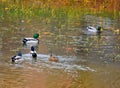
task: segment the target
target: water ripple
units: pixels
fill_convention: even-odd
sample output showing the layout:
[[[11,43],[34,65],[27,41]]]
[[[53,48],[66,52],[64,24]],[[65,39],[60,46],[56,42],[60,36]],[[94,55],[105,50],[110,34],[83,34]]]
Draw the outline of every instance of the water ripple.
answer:
[[[59,62],[51,62],[48,60],[49,56],[49,55],[42,54],[38,54],[37,62],[35,59],[35,61],[32,59],[30,54],[24,54],[23,57],[25,62],[27,63],[27,62],[32,65],[33,64],[34,66],[32,67],[36,66],[37,67],[41,67],[41,66],[46,68],[59,69],[65,69],[63,70],[70,72],[68,71],[79,70],[88,71],[95,72],[97,71],[87,66],[81,65],[79,65],[73,62],[79,60],[75,58],[71,56],[72,57],[70,57],[56,56],[59,58]],[[81,60],[82,63],[84,60]],[[32,63],[34,62],[34,64]]]

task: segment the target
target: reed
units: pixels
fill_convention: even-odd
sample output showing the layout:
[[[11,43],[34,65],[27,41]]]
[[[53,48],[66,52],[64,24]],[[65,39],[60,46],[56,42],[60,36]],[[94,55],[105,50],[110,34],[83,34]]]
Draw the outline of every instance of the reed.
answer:
[[[108,3],[106,2],[98,5],[98,7],[94,8],[93,7],[90,2],[86,2],[90,0],[81,0],[81,2],[76,2],[72,0],[66,0],[60,1],[58,0],[58,2],[50,0],[33,0],[35,1],[29,0],[2,0],[0,4],[0,18],[3,19],[3,18],[9,20],[23,19],[29,19],[35,17],[55,18],[57,17],[62,18],[64,17],[69,18],[79,18],[83,15],[88,14],[96,15],[98,16],[109,17],[115,19],[119,18],[120,13],[119,10],[119,6],[118,8],[112,4],[111,6],[112,1],[108,7],[114,7],[114,10],[110,10],[102,7],[105,7],[105,3]],[[94,6],[96,6],[97,2],[94,2]],[[117,3],[114,4],[117,5]],[[93,1],[95,0],[91,0]]]

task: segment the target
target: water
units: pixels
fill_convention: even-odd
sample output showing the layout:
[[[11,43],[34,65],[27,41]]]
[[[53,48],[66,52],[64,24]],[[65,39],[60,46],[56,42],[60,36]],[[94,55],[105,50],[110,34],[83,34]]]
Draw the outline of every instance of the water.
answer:
[[[28,24],[26,20],[12,23],[8,22],[4,22],[4,21],[0,23],[0,32],[1,30],[0,37],[0,88],[33,88],[31,87],[40,88],[95,88],[119,88],[120,86],[119,81],[120,83],[120,73],[119,68],[120,60],[119,51],[120,53],[119,46],[120,48],[119,41],[119,30],[120,28],[117,21],[109,18],[99,17],[90,15],[86,15],[79,19],[61,19],[63,18],[56,19],[51,18],[49,22],[44,22],[44,19],[40,20],[41,19],[32,19]],[[32,37],[34,33],[40,33],[40,44],[36,47],[38,55],[38,59],[33,59],[29,53],[30,51],[30,46],[22,46],[22,39],[25,37]],[[86,32],[86,27],[89,25],[96,27],[98,25],[102,25],[104,29],[100,35],[92,34]],[[23,58],[16,64],[12,64],[10,59],[14,54],[15,56],[20,49],[23,54]],[[51,53],[59,58],[59,62],[50,62],[48,59]]]

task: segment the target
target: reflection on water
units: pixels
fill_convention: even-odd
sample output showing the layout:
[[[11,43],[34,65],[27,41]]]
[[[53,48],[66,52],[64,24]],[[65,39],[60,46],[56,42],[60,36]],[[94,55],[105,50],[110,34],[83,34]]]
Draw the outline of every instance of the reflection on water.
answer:
[[[51,18],[50,22],[45,23],[39,19],[33,20],[28,23],[25,21],[22,23],[1,23],[0,28],[1,33],[0,34],[0,86],[3,88],[33,88],[31,87],[40,88],[55,88],[53,87],[60,88],[119,88],[120,86],[119,81],[120,83],[120,73],[119,68],[120,60],[119,51],[120,53],[119,46],[120,48],[119,41],[119,30],[120,28],[117,21],[106,18],[99,17],[95,16],[87,15],[80,19],[73,19]],[[30,46],[22,46],[22,39],[25,37],[31,37],[35,33],[40,33],[40,44],[36,46],[38,57],[37,59],[33,59],[29,53],[30,51]],[[94,34],[86,33],[86,27],[89,25],[94,26],[101,25],[104,29],[100,35]],[[11,64],[10,58],[17,53],[20,49],[23,54],[23,59],[17,64]],[[57,57],[59,58],[59,62],[52,62],[48,61],[49,56],[51,52]]]
[[[60,69],[64,69],[66,71],[70,72],[71,70],[71,72],[75,69],[87,71],[94,71],[96,70],[92,69],[89,67],[78,65],[74,62],[78,62],[85,63],[85,60],[81,60],[81,59],[76,60],[76,57],[72,57],[68,56],[70,57],[56,56],[59,58],[59,62],[51,62],[48,60],[49,56],[49,55],[38,54],[37,60],[33,58],[32,59],[30,54],[25,54],[23,58],[24,58],[24,61],[27,61],[32,64],[32,63],[36,63],[35,64],[39,69],[39,65],[41,68],[41,66],[45,68],[51,68]]]

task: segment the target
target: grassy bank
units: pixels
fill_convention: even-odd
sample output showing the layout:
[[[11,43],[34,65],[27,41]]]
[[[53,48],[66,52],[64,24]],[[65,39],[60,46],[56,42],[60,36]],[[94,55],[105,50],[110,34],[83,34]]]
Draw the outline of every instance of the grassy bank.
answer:
[[[55,17],[64,18],[62,17],[71,18],[79,18],[84,15],[89,14],[101,16],[105,17],[109,17],[115,19],[119,18],[120,13],[119,10],[118,12],[119,8],[115,7],[111,11],[110,7],[111,9],[114,5],[113,4],[107,5],[109,6],[105,8],[105,3],[95,2],[94,2],[92,6],[91,2],[86,2],[90,0],[83,0],[79,2],[74,0],[64,0],[60,2],[59,0],[57,1],[59,2],[54,1],[54,2],[50,0],[38,0],[34,1],[30,0],[2,0],[0,4],[0,18],[3,19],[10,20],[25,19],[29,19],[33,17],[48,17],[57,18]],[[118,9],[115,9],[116,8]]]

